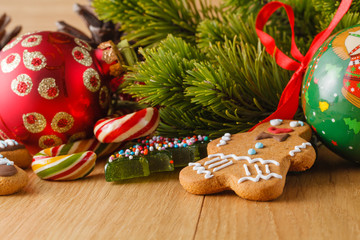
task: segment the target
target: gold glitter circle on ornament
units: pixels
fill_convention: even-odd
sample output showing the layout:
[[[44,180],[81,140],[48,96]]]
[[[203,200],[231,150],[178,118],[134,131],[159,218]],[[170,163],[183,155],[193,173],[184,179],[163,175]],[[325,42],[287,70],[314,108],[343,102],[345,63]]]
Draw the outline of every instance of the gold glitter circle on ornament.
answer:
[[[1,51],[4,52],[10,49],[19,43],[22,39],[21,35],[20,37],[18,37],[12,41],[8,43],[8,44],[3,47]]]
[[[45,128],[47,123],[45,117],[41,114],[36,112],[32,112],[32,113],[23,114],[22,119],[23,117],[23,123],[25,127],[29,132],[34,133],[38,133],[44,130]]]
[[[39,146],[44,149],[60,145],[62,144],[62,140],[58,137],[55,135],[44,135],[39,138]]]
[[[70,137],[68,140],[68,142],[73,142],[87,138],[86,137],[86,132],[80,132],[76,133],[71,136]]]
[[[91,68],[89,68],[83,72],[83,81],[85,86],[89,91],[94,92],[98,91],[100,88],[101,81],[98,73],[95,69]]]
[[[91,57],[88,51],[81,47],[75,47],[72,51],[72,55],[75,60],[79,63],[85,66],[91,66],[91,65],[93,62]]]
[[[21,42],[21,45],[24,47],[32,47],[36,46],[40,44],[42,40],[42,36],[40,35],[32,35],[27,37]]]
[[[55,98],[58,97],[59,93],[59,90],[56,84],[56,80],[53,78],[44,78],[40,83],[38,89],[39,94],[44,98],[50,100]]]
[[[18,76],[16,76],[18,77],[11,82],[11,88],[13,92],[20,96],[24,96],[30,93],[33,85],[31,78],[26,74],[22,74]]]
[[[16,53],[13,53],[9,55],[1,61],[1,69],[4,73],[8,73],[12,71],[17,67],[18,67],[19,63],[20,63],[21,59],[20,55]]]
[[[72,127],[74,123],[74,118],[69,114],[65,112],[58,112],[54,117],[52,120],[51,125],[52,129],[57,132],[62,133],[69,131]]]
[[[110,96],[108,88],[106,86],[102,86],[99,94],[99,101],[100,105],[102,108],[106,108],[108,105],[110,101]]]
[[[78,38],[74,38],[75,43],[79,46],[86,49],[86,50],[91,51],[92,49],[92,47],[86,42]]]
[[[23,57],[23,62],[26,68],[27,68],[33,71],[38,71],[40,70],[46,66],[46,59],[45,57],[42,53],[38,51],[30,52],[26,50],[24,50]]]

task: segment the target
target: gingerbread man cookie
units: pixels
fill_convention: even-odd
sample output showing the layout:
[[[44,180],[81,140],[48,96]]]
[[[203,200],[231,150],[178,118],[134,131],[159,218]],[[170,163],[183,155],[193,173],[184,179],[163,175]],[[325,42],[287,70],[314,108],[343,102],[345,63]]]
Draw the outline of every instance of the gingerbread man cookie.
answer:
[[[310,168],[313,164],[316,158],[316,153],[310,142],[312,131],[308,124],[301,121],[275,119],[260,125],[251,132],[234,134],[235,135],[226,134],[222,137],[213,141],[208,144],[208,157],[197,162],[191,163],[181,171],[179,177],[181,185],[189,192],[195,194],[208,194],[220,192],[226,190],[232,190],[239,196],[245,199],[251,200],[266,201],[274,199],[278,197],[282,194],[285,183],[286,176],[288,171],[304,171]]]

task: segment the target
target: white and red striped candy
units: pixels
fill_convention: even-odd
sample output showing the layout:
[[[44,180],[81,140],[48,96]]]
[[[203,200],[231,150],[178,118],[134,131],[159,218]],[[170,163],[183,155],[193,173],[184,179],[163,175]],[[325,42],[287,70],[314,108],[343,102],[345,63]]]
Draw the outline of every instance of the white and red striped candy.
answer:
[[[98,141],[105,143],[121,142],[138,138],[149,135],[155,131],[159,123],[160,119],[159,113],[156,108],[147,108],[136,112],[119,117],[115,118],[102,119],[98,121],[95,125],[94,129],[94,133]]]

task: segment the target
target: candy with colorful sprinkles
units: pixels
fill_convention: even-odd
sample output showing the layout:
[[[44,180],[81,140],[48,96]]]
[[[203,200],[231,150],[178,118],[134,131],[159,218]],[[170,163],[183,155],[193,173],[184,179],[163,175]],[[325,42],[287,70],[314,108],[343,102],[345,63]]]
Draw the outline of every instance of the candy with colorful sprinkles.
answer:
[[[140,177],[144,177],[156,172],[173,171],[175,167],[181,167],[185,166],[190,162],[196,161],[208,155],[206,149],[209,140],[208,136],[198,136],[179,138],[168,138],[160,136],[147,137],[127,144],[127,148],[122,149],[110,156],[108,162],[105,167],[105,178],[108,182]]]

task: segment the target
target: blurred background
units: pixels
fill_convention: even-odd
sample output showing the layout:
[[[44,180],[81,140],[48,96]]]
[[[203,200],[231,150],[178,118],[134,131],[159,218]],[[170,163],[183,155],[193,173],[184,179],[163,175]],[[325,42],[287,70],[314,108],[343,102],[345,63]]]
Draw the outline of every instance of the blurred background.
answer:
[[[0,0],[0,14],[5,13],[10,16],[12,20],[7,29],[11,29],[17,25],[22,25],[22,33],[43,30],[56,30],[56,21],[63,20],[83,31],[88,31],[82,20],[73,10],[73,5],[77,3],[85,5],[89,4],[89,0]],[[216,5],[222,0],[208,0]]]

